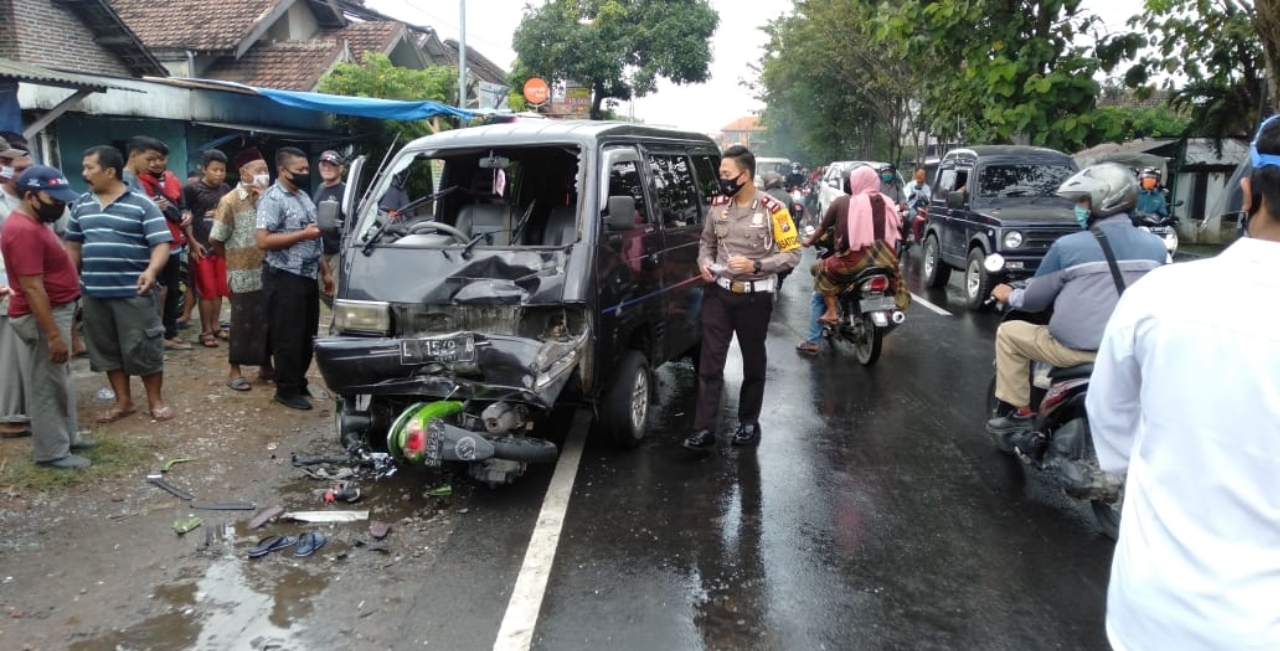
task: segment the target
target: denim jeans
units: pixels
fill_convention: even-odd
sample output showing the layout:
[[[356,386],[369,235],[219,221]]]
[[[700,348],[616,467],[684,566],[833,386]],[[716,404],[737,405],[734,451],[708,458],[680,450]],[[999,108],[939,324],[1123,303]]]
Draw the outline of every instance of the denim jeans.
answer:
[[[811,311],[809,321],[809,327],[807,341],[814,344],[821,345],[822,341],[822,327],[819,320],[826,309],[822,294],[813,291],[811,298]]]

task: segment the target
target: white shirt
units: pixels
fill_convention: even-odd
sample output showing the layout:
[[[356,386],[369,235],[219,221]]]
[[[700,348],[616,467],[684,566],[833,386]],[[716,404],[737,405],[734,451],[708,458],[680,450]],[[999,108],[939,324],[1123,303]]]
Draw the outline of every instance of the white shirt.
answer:
[[[1280,650],[1280,300],[1280,243],[1243,238],[1215,258],[1157,268],[1127,290],[1106,327],[1086,403],[1100,464],[1107,472],[1128,472],[1121,527],[1108,591],[1107,631],[1114,648],[1125,651]]]

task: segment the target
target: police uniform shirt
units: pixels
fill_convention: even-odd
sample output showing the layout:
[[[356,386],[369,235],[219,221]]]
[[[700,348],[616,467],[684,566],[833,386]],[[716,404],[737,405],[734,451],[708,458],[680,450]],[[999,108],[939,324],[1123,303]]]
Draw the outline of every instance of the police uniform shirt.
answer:
[[[736,273],[727,269],[717,275],[736,281],[749,281],[762,280],[795,267],[800,260],[801,250],[794,223],[785,205],[762,191],[757,193],[748,206],[739,206],[729,197],[721,195],[714,198],[700,242],[699,265],[705,267],[715,264],[728,265],[729,258],[739,255],[761,263],[761,272]]]

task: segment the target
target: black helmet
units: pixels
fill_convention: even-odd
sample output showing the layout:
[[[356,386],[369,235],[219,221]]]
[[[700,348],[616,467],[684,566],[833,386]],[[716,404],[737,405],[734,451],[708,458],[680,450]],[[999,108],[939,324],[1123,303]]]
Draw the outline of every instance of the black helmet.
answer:
[[[770,171],[762,175],[762,179],[763,185],[766,190],[782,186],[785,179],[782,175],[776,172]]]
[[[800,170],[800,164],[797,162],[792,162],[790,166],[792,171],[796,172]]]
[[[1070,177],[1059,186],[1057,194],[1076,202],[1088,197],[1090,204],[1090,213],[1093,218],[1102,218],[1124,212],[1130,212],[1136,206],[1139,188],[1137,178],[1122,164],[1106,162],[1093,165],[1082,170]]]

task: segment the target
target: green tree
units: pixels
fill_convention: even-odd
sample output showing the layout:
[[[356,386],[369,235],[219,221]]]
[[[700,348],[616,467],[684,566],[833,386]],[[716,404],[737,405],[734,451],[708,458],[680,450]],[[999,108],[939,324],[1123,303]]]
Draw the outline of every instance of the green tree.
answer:
[[[1261,24],[1252,7],[1241,0],[1145,0],[1144,13],[1129,19],[1129,26],[1145,38],[1153,50],[1135,62],[1126,75],[1126,82],[1135,87],[1150,89],[1150,79],[1159,76],[1167,76],[1159,85],[1173,91],[1169,105],[1190,114],[1189,134],[1215,138],[1248,137],[1257,122],[1259,107],[1265,102],[1267,66],[1263,44],[1258,37]]]
[[[427,100],[447,103],[456,98],[456,70],[443,66],[434,66],[419,70],[396,66],[383,54],[367,53],[362,64],[340,63],[322,79],[318,87],[320,92],[348,96],[413,101]],[[347,117],[338,117],[338,128],[351,136],[355,142],[371,160],[380,160],[395,141],[402,143],[447,128],[447,123],[439,120],[405,121]]]
[[[936,63],[938,72],[924,85],[923,116],[937,133],[971,142],[1003,143],[1021,140],[1068,150],[1087,144],[1095,133],[1095,106],[1100,87],[1093,77],[1100,71],[1110,74],[1122,61],[1134,57],[1144,38],[1132,33],[1105,35],[1096,16],[1080,9],[1081,0],[906,0],[895,5],[885,4],[879,19],[878,41],[910,61]]]
[[[704,82],[709,78],[710,42],[720,18],[706,0],[551,0],[538,7],[528,7],[512,39],[517,61],[509,78],[517,89],[529,78],[538,76],[553,84],[575,81],[592,89],[591,118],[600,119],[606,100],[625,100],[644,96],[653,91],[658,78],[665,78],[677,84]]]

